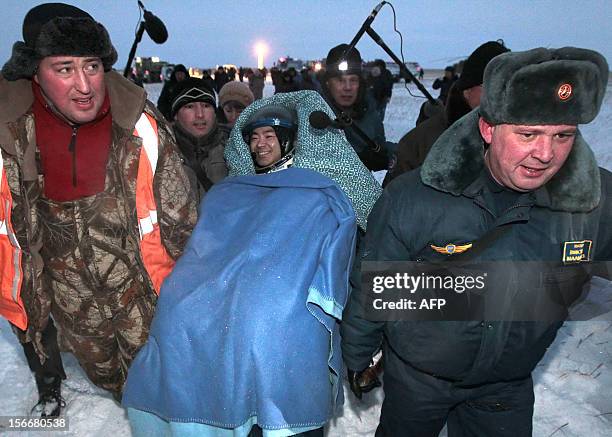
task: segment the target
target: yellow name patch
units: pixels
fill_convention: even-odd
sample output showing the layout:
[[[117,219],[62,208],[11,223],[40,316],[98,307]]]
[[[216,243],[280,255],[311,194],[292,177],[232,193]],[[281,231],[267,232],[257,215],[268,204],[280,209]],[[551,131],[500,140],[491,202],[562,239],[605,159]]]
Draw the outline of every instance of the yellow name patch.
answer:
[[[564,264],[567,264],[583,262],[589,262],[591,253],[592,240],[583,240],[581,241],[564,242],[562,260]]]

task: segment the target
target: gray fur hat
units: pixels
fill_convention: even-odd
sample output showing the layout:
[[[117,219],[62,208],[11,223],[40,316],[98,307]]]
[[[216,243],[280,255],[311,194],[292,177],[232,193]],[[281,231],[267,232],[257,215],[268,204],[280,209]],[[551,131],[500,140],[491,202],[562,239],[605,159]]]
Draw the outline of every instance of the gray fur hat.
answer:
[[[565,124],[570,125],[585,124],[591,122],[598,113],[606,91],[609,73],[608,65],[605,58],[596,51],[571,47],[557,49],[538,48],[522,52],[507,52],[493,58],[486,67],[483,82],[484,88],[480,106],[480,115],[491,124],[515,124],[534,125],[538,124],[557,125]]]
[[[117,53],[111,42],[109,35],[105,28],[88,14],[79,8],[61,3],[45,3],[31,9],[25,16],[23,26],[23,35],[24,41],[17,41],[13,46],[12,55],[2,68],[2,74],[4,78],[10,81],[21,79],[31,79],[35,73],[41,60],[49,56],[91,56],[100,57],[105,71],[109,71],[117,59]]]

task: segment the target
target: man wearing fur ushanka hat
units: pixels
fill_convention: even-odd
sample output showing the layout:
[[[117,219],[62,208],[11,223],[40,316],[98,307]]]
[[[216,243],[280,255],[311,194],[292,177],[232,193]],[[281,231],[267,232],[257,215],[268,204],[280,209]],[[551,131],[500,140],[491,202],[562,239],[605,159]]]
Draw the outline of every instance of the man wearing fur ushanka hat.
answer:
[[[180,255],[196,221],[196,193],[190,177],[186,174],[169,126],[146,97],[145,91],[110,69],[118,57],[106,29],[83,10],[63,3],[45,3],[32,8],[23,19],[23,40],[14,44],[11,58],[3,65],[0,81],[0,198],[3,202],[0,214],[0,314],[9,320],[23,347],[37,384],[40,400],[31,413],[43,416],[58,416],[65,404],[61,392],[61,380],[65,378],[58,344],[74,354],[92,382],[120,399],[128,366],[147,337],[160,286]]]
[[[343,356],[347,365],[352,390],[360,397],[359,377],[382,342],[385,355],[384,398],[377,436],[415,435],[436,437],[447,422],[449,435],[492,436],[531,436],[534,398],[531,374],[557,333],[595,265],[612,260],[612,173],[597,166],[593,153],[576,126],[591,122],[599,111],[606,89],[609,72],[607,61],[596,51],[568,47],[504,53],[494,58],[486,67],[481,105],[455,123],[436,141],[423,166],[392,181],[369,215],[363,261],[418,261],[407,268],[407,275],[429,262],[450,272],[453,265],[484,264],[484,293],[462,291],[461,305],[440,311],[375,314],[369,311],[372,302],[365,282],[353,290],[342,324]],[[445,296],[457,295],[450,289]]]

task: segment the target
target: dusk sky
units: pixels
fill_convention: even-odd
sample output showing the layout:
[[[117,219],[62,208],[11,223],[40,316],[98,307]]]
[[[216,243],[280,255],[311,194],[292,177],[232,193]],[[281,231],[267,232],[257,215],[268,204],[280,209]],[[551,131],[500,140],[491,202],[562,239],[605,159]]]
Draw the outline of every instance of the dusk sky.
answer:
[[[324,58],[331,47],[351,40],[377,2],[360,0],[271,0],[265,1],[143,0],[145,7],[164,21],[170,36],[165,44],[157,45],[145,34],[136,54],[142,56],[158,56],[164,60],[189,66],[210,67],[226,63],[255,67],[256,61],[253,46],[256,41],[265,41],[270,49],[264,61],[268,67],[279,57],[287,55],[306,60]],[[570,45],[598,50],[612,63],[612,0],[542,0],[514,0],[500,1],[468,0],[462,1],[440,0],[419,1],[411,0],[394,0],[393,4],[397,14],[397,25],[404,38],[405,61],[416,61],[425,67],[442,68],[467,56],[479,45],[488,40],[503,39],[509,48],[516,51],[537,47],[559,47]],[[136,0],[69,0],[65,2],[83,8],[107,28],[119,55],[115,68],[124,69],[140,15]],[[3,63],[10,57],[12,43],[22,39],[22,19],[30,8],[43,2],[31,0],[2,0],[3,25],[0,52]],[[389,6],[385,4],[372,26],[399,57],[399,37],[393,30],[393,13]],[[391,59],[365,34],[357,46],[366,61],[376,58]]]

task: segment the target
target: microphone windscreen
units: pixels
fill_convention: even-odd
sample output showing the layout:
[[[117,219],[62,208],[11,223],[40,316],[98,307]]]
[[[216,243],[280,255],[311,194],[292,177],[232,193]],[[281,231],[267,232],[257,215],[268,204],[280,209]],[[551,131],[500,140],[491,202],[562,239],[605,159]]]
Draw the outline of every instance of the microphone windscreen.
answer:
[[[166,41],[168,37],[168,33],[166,28],[163,22],[157,17],[149,11],[144,11],[145,28],[146,32],[153,41],[158,44],[162,44]]]
[[[326,113],[322,111],[313,111],[309,117],[309,122],[311,126],[317,129],[325,129],[331,125],[332,121]]]

